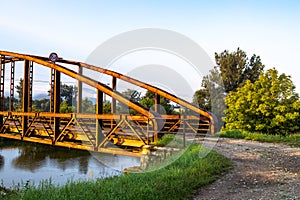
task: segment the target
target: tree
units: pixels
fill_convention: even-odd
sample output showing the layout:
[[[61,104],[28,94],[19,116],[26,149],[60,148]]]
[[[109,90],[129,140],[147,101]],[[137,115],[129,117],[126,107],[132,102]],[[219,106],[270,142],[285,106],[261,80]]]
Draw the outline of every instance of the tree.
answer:
[[[20,78],[18,85],[15,86],[16,91],[18,95],[17,109],[21,109],[22,107],[23,91],[23,80],[24,79]]]
[[[82,105],[82,111],[85,113],[95,113],[96,109],[95,106],[91,100],[89,100],[86,96],[82,101],[81,107]]]
[[[137,103],[140,101],[141,92],[136,91],[138,90],[127,89],[127,90],[122,92],[123,95],[131,101]],[[117,108],[118,113],[123,114],[137,114],[139,113],[135,110],[122,103],[119,102]]]
[[[106,114],[110,114],[111,112],[111,103],[109,101],[105,101],[103,104],[103,113]]]
[[[33,111],[44,112],[49,112],[50,108],[50,99],[42,98],[38,100],[33,100]]]
[[[60,113],[70,113],[74,112],[75,108],[74,106],[69,106],[66,100],[64,100],[60,105]]]
[[[225,100],[227,104],[226,115],[225,119],[226,125],[226,129],[237,129],[249,131],[257,131],[269,134],[278,134],[285,135],[290,133],[294,133],[300,130],[299,127],[299,116],[300,102],[298,94],[295,92],[295,88],[290,77],[284,74],[278,75],[278,71],[275,69],[270,69],[265,73],[261,73],[257,81],[253,83],[248,79],[243,87],[238,88],[236,92],[230,92]]]
[[[224,115],[224,111],[226,107],[224,100],[227,94],[231,91],[236,91],[237,88],[242,86],[248,80],[253,83],[259,77],[259,73],[263,71],[264,67],[259,56],[254,55],[249,59],[244,51],[238,48],[236,51],[230,53],[228,50],[226,50],[219,54],[215,53],[215,61],[217,65],[212,69],[208,75],[203,77],[202,84],[201,83],[202,88],[195,92],[193,99],[193,103],[203,109],[213,112],[217,117],[220,122],[221,122]]]
[[[209,75],[203,77],[202,84],[202,89],[196,91],[193,97],[193,104],[198,105],[202,108],[206,110],[212,111],[212,101],[215,101],[217,96],[220,96],[217,98],[223,99],[225,96],[223,84],[220,72],[217,67],[215,67],[211,70]],[[211,98],[212,95],[215,98]]]
[[[68,106],[72,106],[73,104],[73,100],[76,100],[77,92],[77,87],[76,87],[72,85],[62,84],[60,89],[62,101],[66,101],[66,102]]]
[[[236,89],[244,84],[246,80],[250,80],[252,83],[256,81],[263,70],[265,66],[261,62],[261,60],[259,56],[254,55],[249,59],[244,51],[237,47],[237,51],[231,53],[227,50],[226,50],[219,54],[215,53],[215,60],[218,67],[221,73],[221,76],[224,84],[225,92],[229,93],[231,91],[236,91]]]
[[[155,93],[151,91],[147,91],[145,95],[141,98],[140,103],[142,105],[149,109],[153,107],[155,102]],[[167,99],[163,97],[160,97],[160,106],[164,109],[166,113],[164,114],[173,114],[174,112],[170,103],[170,100]]]

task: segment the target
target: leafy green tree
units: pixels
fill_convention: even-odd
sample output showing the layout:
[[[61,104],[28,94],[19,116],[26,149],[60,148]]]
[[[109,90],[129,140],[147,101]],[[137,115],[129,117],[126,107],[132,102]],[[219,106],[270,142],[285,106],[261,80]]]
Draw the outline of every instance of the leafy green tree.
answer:
[[[76,108],[76,102],[77,98],[78,88],[76,86],[64,84],[61,84],[60,90],[60,94],[61,98],[60,100],[61,102],[66,101],[69,107],[70,106],[75,106]],[[51,94],[51,90],[48,90],[48,96],[52,95]]]
[[[74,112],[75,108],[74,106],[69,106],[66,100],[64,100],[60,105],[60,113],[70,113]]]
[[[44,112],[49,112],[50,108],[50,99],[44,98],[42,98],[38,100],[33,100],[33,111]]]
[[[225,100],[228,107],[226,111],[226,115],[225,119],[226,125],[226,129],[237,129],[249,131],[257,131],[269,134],[278,134],[285,135],[299,131],[299,116],[300,102],[298,94],[295,92],[295,88],[290,77],[284,74],[278,75],[278,71],[275,69],[270,69],[265,73],[261,73],[257,81],[252,84],[250,80],[246,81],[243,87],[238,88],[236,92],[230,92]]]
[[[18,95],[18,101],[16,105],[16,108],[19,110],[21,110],[22,106],[23,92],[23,80],[24,79],[20,78],[18,85],[15,86],[16,91]]]
[[[233,52],[226,50],[219,54],[215,52],[215,61],[217,65],[212,69],[208,75],[203,77],[202,84],[202,88],[195,92],[193,99],[193,103],[203,109],[213,112],[217,117],[220,123],[224,115],[224,111],[226,107],[224,99],[230,91],[236,91],[237,88],[245,84],[246,80],[251,80],[249,81],[253,83],[259,77],[259,73],[263,71],[264,67],[259,56],[252,55],[250,59],[247,57],[246,53],[239,48]]]
[[[226,50],[219,54],[215,53],[215,60],[218,67],[221,73],[221,76],[224,84],[225,92],[229,93],[231,91],[236,91],[236,89],[244,84],[246,80],[250,80],[252,83],[256,81],[263,70],[265,66],[261,62],[260,56],[252,55],[250,59],[247,57],[246,53],[239,48],[237,50],[231,53],[227,50]]]
[[[155,101],[155,93],[151,91],[147,91],[145,95],[145,96],[142,97],[140,101],[140,104],[148,108],[148,109],[153,108]],[[173,114],[174,112],[170,103],[170,100],[167,99],[163,97],[160,97],[160,106],[163,107],[167,115],[168,114]]]
[[[106,114],[110,114],[111,112],[111,103],[109,101],[105,101],[103,104],[103,113]]]
[[[82,101],[82,111],[85,113],[95,113],[96,109],[95,106],[92,101],[87,98],[86,96]]]

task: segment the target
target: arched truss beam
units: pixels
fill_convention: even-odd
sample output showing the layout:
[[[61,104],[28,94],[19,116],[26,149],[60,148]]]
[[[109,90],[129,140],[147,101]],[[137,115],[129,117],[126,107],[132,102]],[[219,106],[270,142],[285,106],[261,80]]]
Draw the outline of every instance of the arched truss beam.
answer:
[[[110,96],[112,96],[119,101],[127,105],[131,108],[137,111],[146,116],[150,116],[151,118],[155,118],[154,114],[127,99],[119,93],[110,88],[104,84],[79,74],[60,65],[48,62],[48,58],[46,57],[30,55],[26,55],[13,53],[10,52],[0,51],[0,54],[10,56],[14,59],[27,59],[40,64],[57,70],[67,75],[85,83],[102,91]],[[204,116],[210,120],[210,129],[211,133],[215,133],[215,117],[210,113],[202,109],[197,107],[182,99],[168,92],[161,89],[138,80],[116,72],[96,66],[80,62],[69,60],[60,59],[56,62],[75,65],[114,77],[153,92],[174,102],[195,112],[200,114],[200,116]]]
[[[140,87],[153,92],[174,102],[195,112],[201,114],[199,115],[207,117],[210,121],[211,127],[211,132],[214,133],[215,123],[215,117],[210,113],[202,109],[197,107],[186,101],[166,91],[138,80],[116,72],[110,70],[95,66],[80,62],[73,61],[69,60],[61,60],[61,62],[68,64],[74,64],[84,68],[99,72],[122,80],[124,81]]]
[[[96,81],[90,78],[78,73],[63,66],[48,61],[43,57],[34,56],[16,53],[4,51],[0,51],[0,55],[7,56],[8,56],[12,59],[17,60],[27,60],[44,66],[58,71],[66,75],[82,82],[101,91],[117,100],[122,103],[129,106],[129,107],[146,116],[153,119],[155,118],[155,115],[151,112],[150,112],[145,108],[129,100],[125,97],[123,95],[104,84]]]

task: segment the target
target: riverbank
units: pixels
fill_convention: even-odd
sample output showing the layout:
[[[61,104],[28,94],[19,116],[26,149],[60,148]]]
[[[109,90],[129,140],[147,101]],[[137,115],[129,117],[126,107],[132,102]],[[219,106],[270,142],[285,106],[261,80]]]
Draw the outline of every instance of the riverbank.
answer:
[[[231,168],[231,161],[223,156],[212,150],[205,158],[199,158],[199,152],[201,155],[201,151],[206,151],[200,145],[192,144],[182,156],[166,167],[153,171],[142,173],[134,173],[124,174],[120,176],[102,179],[97,179],[93,181],[83,182],[70,182],[63,186],[56,186],[47,181],[43,182],[37,187],[28,185],[24,188],[8,192],[2,196],[5,199],[37,199],[41,200],[58,199],[182,199],[187,198],[199,188],[214,181],[222,174]]]

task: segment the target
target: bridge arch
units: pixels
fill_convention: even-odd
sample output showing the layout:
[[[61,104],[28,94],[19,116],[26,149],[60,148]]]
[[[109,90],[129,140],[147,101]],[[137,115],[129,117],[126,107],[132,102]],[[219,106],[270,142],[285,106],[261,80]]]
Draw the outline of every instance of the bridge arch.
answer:
[[[47,128],[43,125],[50,139],[52,144],[66,146],[60,142],[71,130],[70,126],[75,123],[79,125],[85,134],[94,150],[101,151],[105,151],[102,147],[107,141],[111,140],[118,144],[124,144],[124,139],[116,138],[115,135],[119,136],[117,133],[118,129],[126,126],[136,137],[142,144],[149,144],[149,137],[152,137],[152,141],[157,140],[157,132],[170,132],[179,130],[179,124],[183,124],[184,129],[188,129],[196,134],[200,131],[213,134],[215,131],[215,118],[213,114],[195,106],[184,100],[172,94],[157,87],[148,84],[141,81],[113,71],[81,62],[59,58],[55,63],[49,61],[48,57],[23,54],[4,51],[0,51],[1,59],[1,69],[5,68],[5,63],[20,61],[24,61],[24,77],[28,77],[30,72],[25,70],[29,67],[29,62],[36,63],[54,70],[57,88],[59,91],[60,76],[60,72],[83,83],[89,85],[105,94],[135,110],[143,116],[133,116],[105,115],[101,113],[97,113],[94,115],[90,115],[78,113],[76,114],[70,113],[66,114],[60,113],[57,109],[49,113],[36,113],[30,112],[26,109],[28,98],[23,105],[23,112],[6,112],[2,109],[0,112],[1,117],[0,120],[0,137],[6,137],[31,141],[37,140],[32,135],[33,124],[37,123],[37,119],[48,118],[54,117],[54,123],[49,125],[50,129],[54,132],[53,136],[48,132]],[[132,101],[117,91],[105,84],[84,75],[66,67],[60,64],[68,64],[76,66],[80,69],[85,68],[93,71],[111,76],[115,80],[119,79],[150,91],[156,93],[156,102],[159,102],[160,97],[163,97],[186,108],[192,110],[200,116],[162,116],[155,112],[149,110],[138,103]],[[96,123],[96,133],[92,134],[88,133],[78,121],[77,119],[84,119],[91,118],[102,122],[106,120],[112,120],[117,117],[121,121],[110,128],[106,133],[102,134],[103,127],[99,127],[99,123]],[[21,137],[8,134],[11,130],[6,132],[5,122],[15,118],[22,118],[22,124],[20,129],[16,128]],[[170,125],[166,128],[166,125],[161,126],[159,122],[162,118],[167,119]],[[62,127],[58,120],[68,118],[68,120]],[[80,147],[77,143],[70,146],[84,149],[88,147]],[[149,121],[152,121],[152,133],[149,129]],[[28,79],[23,86],[29,87]],[[193,127],[194,122],[198,121],[197,127]],[[0,87],[0,95],[4,95]],[[5,81],[0,79],[0,85]],[[201,123],[202,128],[199,128]]]

